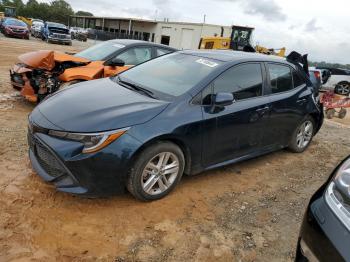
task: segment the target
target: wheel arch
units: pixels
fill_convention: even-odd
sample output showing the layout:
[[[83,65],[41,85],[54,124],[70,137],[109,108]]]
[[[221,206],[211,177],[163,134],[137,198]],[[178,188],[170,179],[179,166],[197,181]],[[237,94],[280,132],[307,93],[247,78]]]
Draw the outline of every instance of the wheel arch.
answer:
[[[316,126],[314,133],[315,134],[317,134],[321,127],[322,126],[324,117],[323,108],[321,108],[322,112],[322,113],[317,112],[313,112],[308,115],[313,119]]]
[[[151,139],[142,145],[135,153],[132,159],[131,160],[132,162],[147,148],[155,144],[163,142],[169,142],[174,144],[179,147],[182,152],[184,155],[185,160],[185,164],[184,173],[187,174],[191,174],[192,158],[190,149],[183,140],[175,136],[167,135],[163,135],[161,136],[155,137]]]
[[[342,80],[338,82],[337,85],[344,83],[350,85],[350,81],[346,80]]]

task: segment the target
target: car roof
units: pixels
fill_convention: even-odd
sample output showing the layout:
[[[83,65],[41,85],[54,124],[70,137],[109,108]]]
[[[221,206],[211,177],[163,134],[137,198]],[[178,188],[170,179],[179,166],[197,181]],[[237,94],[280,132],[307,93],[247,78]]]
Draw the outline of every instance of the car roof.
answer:
[[[157,46],[163,48],[170,49],[175,51],[178,50],[174,48],[169,46],[155,43],[141,40],[127,39],[112,39],[114,40],[109,40],[109,42],[112,42],[117,44],[121,44],[126,46],[133,45],[137,46],[138,45],[148,45]]]
[[[231,62],[241,60],[252,60],[261,61],[282,62],[286,62],[286,59],[281,57],[270,55],[266,55],[257,53],[249,52],[238,51],[228,50],[202,50],[204,51],[198,50],[185,50],[181,52],[181,53],[193,55],[198,56],[205,58],[213,59],[218,60],[222,62]]]

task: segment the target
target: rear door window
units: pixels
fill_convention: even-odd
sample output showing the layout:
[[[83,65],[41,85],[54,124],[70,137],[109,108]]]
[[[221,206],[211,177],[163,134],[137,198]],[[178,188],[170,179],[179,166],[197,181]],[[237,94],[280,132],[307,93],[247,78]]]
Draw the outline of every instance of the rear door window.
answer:
[[[297,71],[293,69],[292,72],[293,70],[293,80],[294,88],[301,86],[305,84],[306,84],[305,79],[304,81],[300,75],[299,75]]]
[[[272,94],[284,92],[294,89],[293,81],[292,77],[291,68],[288,66],[277,64],[268,64],[268,73],[270,78],[270,82],[271,90]]]
[[[262,95],[263,83],[263,79],[262,75],[261,66],[259,63],[248,63],[246,64],[238,65],[226,71],[221,75],[214,81],[214,94],[221,92],[228,92],[234,95],[235,100],[240,100],[257,97]]]

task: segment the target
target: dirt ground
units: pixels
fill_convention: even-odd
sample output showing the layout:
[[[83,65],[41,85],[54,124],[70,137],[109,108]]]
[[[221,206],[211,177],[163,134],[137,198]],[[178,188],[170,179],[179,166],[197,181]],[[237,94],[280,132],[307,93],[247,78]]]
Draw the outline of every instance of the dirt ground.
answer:
[[[43,182],[31,169],[27,154],[27,144],[26,140],[27,118],[34,106],[13,95],[13,91],[9,84],[9,68],[15,62],[18,55],[24,52],[41,49],[50,49],[70,51],[79,50],[92,43],[83,44],[74,42],[73,47],[46,44],[38,40],[27,40],[6,39],[0,35],[0,261],[264,261],[292,261],[296,244],[300,223],[306,206],[311,195],[326,179],[337,164],[350,153],[349,117],[339,123],[327,121],[306,152],[302,154],[294,154],[284,150],[272,154],[191,177],[184,177],[173,193],[159,201],[148,203],[137,202],[130,194],[103,199],[86,199],[57,192],[53,187]]]

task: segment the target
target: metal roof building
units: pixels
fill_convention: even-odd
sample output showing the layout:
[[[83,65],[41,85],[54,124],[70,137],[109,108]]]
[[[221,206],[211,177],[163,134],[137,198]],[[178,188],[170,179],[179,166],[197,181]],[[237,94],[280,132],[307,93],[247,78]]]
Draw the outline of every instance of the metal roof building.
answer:
[[[126,38],[139,39],[167,45],[180,49],[194,49],[198,48],[200,37],[207,36],[221,35],[229,37],[231,34],[231,27],[211,24],[201,23],[174,22],[164,21],[159,21],[142,19],[118,17],[107,17],[85,16],[71,16],[69,22],[69,26],[76,26],[95,30],[97,37],[103,40],[117,38]],[[101,36],[109,36],[105,39]]]

